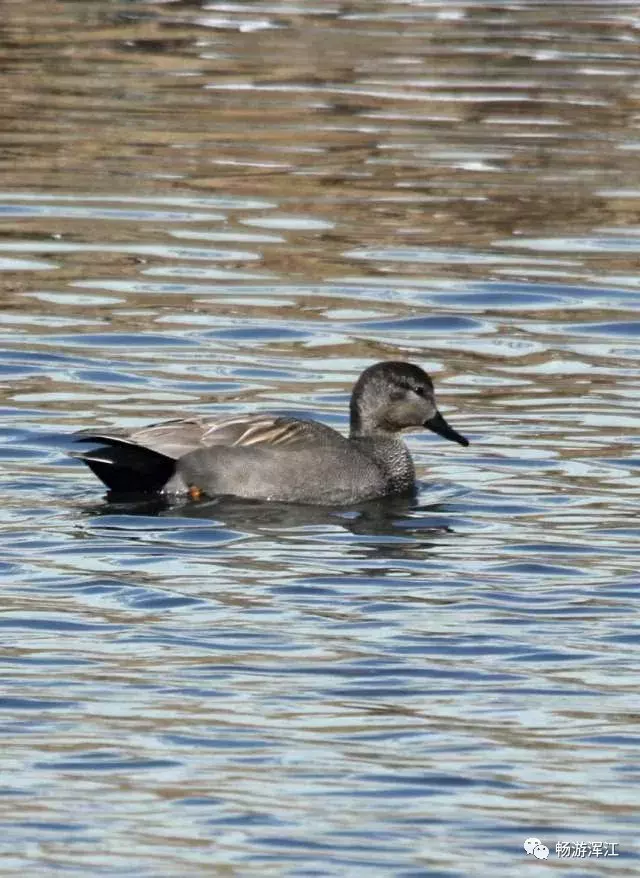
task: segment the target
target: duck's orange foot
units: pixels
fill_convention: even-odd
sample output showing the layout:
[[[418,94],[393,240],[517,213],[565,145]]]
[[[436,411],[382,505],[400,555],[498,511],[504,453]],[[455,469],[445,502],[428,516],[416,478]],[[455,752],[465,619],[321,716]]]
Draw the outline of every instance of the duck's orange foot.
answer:
[[[202,498],[203,494],[202,490],[198,486],[194,485],[190,485],[188,489],[188,494],[192,500],[199,500]]]

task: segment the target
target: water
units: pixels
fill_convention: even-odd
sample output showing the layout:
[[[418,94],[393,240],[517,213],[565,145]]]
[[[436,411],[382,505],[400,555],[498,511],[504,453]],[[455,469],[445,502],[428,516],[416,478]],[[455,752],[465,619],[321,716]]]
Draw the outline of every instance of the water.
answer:
[[[638,20],[636,3],[563,3],[122,3],[5,5],[0,214],[0,390],[2,653],[0,680],[2,875],[481,876],[518,873],[536,860],[522,849],[525,838],[538,836],[551,850],[545,868],[565,877],[638,874],[638,454],[639,280],[637,86]],[[138,425],[187,412],[278,411],[316,416],[344,431],[350,387],[362,368],[384,357],[410,359],[432,372],[445,416],[473,443],[467,450],[420,432],[408,437],[419,475],[418,496],[336,511],[215,499],[203,504],[109,506],[92,474],[67,455],[73,430],[100,425]],[[555,844],[581,841],[615,843],[617,856],[559,857]]]

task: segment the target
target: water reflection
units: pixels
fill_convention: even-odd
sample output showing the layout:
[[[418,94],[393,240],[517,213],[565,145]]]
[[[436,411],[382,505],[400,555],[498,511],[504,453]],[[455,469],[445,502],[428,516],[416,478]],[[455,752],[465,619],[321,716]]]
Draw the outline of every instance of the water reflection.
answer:
[[[288,503],[254,501],[231,497],[221,497],[210,500],[177,502],[162,497],[146,498],[124,502],[112,501],[83,508],[84,514],[100,517],[100,527],[117,528],[122,516],[133,516],[137,522],[140,516],[170,517],[174,522],[182,518],[207,520],[214,526],[255,536],[262,533],[277,534],[287,537],[310,535],[314,538],[334,539],[342,532],[364,537],[377,537],[375,542],[383,552],[399,544],[428,546],[428,538],[437,533],[453,533],[454,529],[443,514],[438,514],[438,505],[444,496],[455,497],[465,492],[453,486],[447,488],[432,486],[430,492],[433,496],[432,502],[425,502],[425,491],[421,498],[396,496],[342,508],[336,508]]]

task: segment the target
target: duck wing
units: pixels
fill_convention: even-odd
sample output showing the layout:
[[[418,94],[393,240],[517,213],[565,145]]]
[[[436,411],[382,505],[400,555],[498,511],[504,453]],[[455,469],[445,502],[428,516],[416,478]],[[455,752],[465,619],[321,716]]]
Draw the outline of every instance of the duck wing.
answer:
[[[115,428],[103,431],[91,429],[75,433],[75,440],[83,442],[98,442],[114,446],[133,446],[146,449],[171,459],[176,460],[193,451],[214,446],[278,448],[292,449],[302,447],[312,439],[326,443],[347,441],[341,435],[331,428],[319,422],[301,420],[296,418],[256,413],[209,418],[195,416],[182,419],[175,419],[128,431]]]

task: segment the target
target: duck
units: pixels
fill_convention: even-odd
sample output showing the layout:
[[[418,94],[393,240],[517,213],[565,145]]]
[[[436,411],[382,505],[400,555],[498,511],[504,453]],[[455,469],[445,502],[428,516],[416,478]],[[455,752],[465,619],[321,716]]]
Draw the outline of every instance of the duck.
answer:
[[[400,435],[405,428],[425,428],[464,447],[470,442],[449,425],[437,408],[432,379],[421,367],[407,362],[386,360],[371,365],[362,372],[351,391],[349,436],[315,420],[261,413],[244,413],[210,417],[194,416],[170,420],[137,429],[87,429],[74,434],[75,441],[99,443],[98,448],[74,453],[109,489],[109,498],[131,495],[183,495],[194,500],[221,496],[316,505],[347,505],[415,491],[415,468],[410,452]]]

